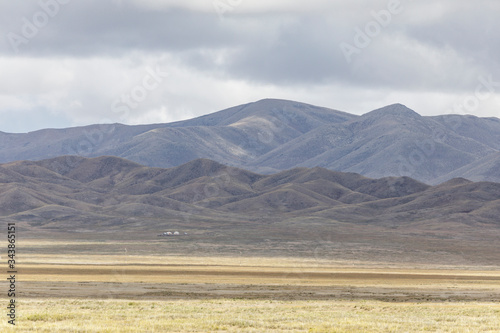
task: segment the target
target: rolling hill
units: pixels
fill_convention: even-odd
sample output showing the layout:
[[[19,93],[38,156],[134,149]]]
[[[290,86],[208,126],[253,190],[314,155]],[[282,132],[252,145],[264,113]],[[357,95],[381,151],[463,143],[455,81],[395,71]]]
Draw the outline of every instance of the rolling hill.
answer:
[[[309,168],[301,167],[266,175],[224,165],[208,159],[197,159],[173,168],[148,167],[118,157],[108,156],[93,158],[63,156],[39,161],[18,161],[0,165],[0,219],[3,223],[15,222],[20,239],[35,238],[51,239],[104,240],[121,239],[146,242],[167,231],[180,231],[182,236],[165,239],[172,253],[204,255],[250,255],[279,256],[291,254],[316,258],[329,257],[357,260],[465,263],[498,264],[500,253],[497,240],[500,235],[500,184],[491,182],[473,182],[459,177],[436,186],[430,186],[408,177],[368,178],[358,174],[333,171],[321,167]],[[79,251],[73,244],[67,251]]]
[[[206,159],[197,159],[177,167],[164,169],[147,167],[118,157],[106,156],[95,158],[65,156],[47,160],[14,162],[0,165],[0,215],[4,218],[22,221],[33,221],[40,227],[60,223],[69,229],[81,227],[89,228],[85,221],[91,216],[103,221],[128,220],[130,216],[142,216],[160,219],[167,218],[178,219],[187,214],[206,217],[246,220],[258,216],[265,219],[288,219],[298,217],[315,217],[347,222],[382,224],[388,223],[432,221],[438,218],[440,222],[457,221],[464,223],[484,223],[500,226],[495,215],[500,198],[500,183],[474,182],[458,178],[433,187],[407,177],[367,178],[359,174],[338,172],[319,167],[311,168],[296,168],[269,175],[259,174],[225,165]]]

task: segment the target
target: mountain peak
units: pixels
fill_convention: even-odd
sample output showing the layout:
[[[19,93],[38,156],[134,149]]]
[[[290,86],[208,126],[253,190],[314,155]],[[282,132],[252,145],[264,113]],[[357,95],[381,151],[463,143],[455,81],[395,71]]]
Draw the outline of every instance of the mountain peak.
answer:
[[[451,187],[456,186],[467,185],[473,183],[473,182],[467,179],[461,177],[457,177],[440,184],[437,186],[444,187]]]
[[[421,117],[418,113],[414,111],[402,104],[397,103],[395,104],[389,105],[364,114],[363,117],[380,117],[387,116],[407,118],[419,118]]]
[[[204,174],[207,173],[211,173],[219,171],[219,170],[227,168],[227,166],[225,165],[210,159],[204,158],[200,158],[196,159],[181,165],[176,168],[180,168],[187,169],[192,171],[197,170]]]

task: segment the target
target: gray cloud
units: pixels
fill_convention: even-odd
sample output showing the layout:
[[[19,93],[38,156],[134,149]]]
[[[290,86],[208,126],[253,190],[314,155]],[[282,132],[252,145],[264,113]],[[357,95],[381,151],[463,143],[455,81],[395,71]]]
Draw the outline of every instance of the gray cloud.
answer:
[[[495,0],[469,1],[401,1],[400,12],[392,14],[387,24],[377,23],[374,14],[388,11],[389,0],[365,1],[356,4],[346,1],[314,1],[307,4],[301,1],[245,2],[225,13],[222,20],[209,1],[96,1],[43,0],[18,2],[0,1],[0,32],[4,38],[0,39],[0,114],[9,115],[0,125],[0,130],[30,130],[38,127],[78,125],[108,119],[129,123],[177,120],[265,97],[302,98],[307,102],[355,112],[367,112],[369,107],[379,107],[388,102],[402,102],[424,114],[434,114],[442,111],[448,103],[454,103],[473,93],[479,78],[491,75],[500,82],[500,30],[497,18],[500,13],[500,5]],[[111,105],[120,96],[128,93],[143,80],[147,69],[161,66],[170,76],[125,116],[114,114]],[[23,35],[23,28],[43,18],[44,6],[54,12],[32,37]],[[478,115],[498,116],[494,106],[500,94],[496,94],[476,111]],[[379,28],[366,46],[358,47],[355,39],[378,24]],[[348,62],[341,48],[342,43],[356,46],[357,51]],[[34,117],[23,126],[17,115],[36,114],[48,117]],[[17,44],[19,53],[12,46],[12,36],[19,36],[23,42]]]
[[[189,11],[185,9],[175,8],[166,12],[149,10],[129,4],[119,6],[108,1],[89,0],[82,2],[73,1],[61,7],[56,16],[49,21],[29,43],[19,45],[20,54],[32,56],[74,56],[119,55],[133,50],[164,51],[174,51],[205,47],[219,47],[235,42],[235,34],[221,27],[218,17],[213,14]],[[21,17],[15,15],[11,17],[4,17],[2,28],[18,35],[22,36],[24,23]],[[23,17],[33,21],[32,14],[42,11],[41,6],[23,9]],[[11,44],[6,37],[0,49],[2,53],[9,55],[14,53]],[[0,8],[4,13],[9,11],[15,4],[11,3],[7,8]]]

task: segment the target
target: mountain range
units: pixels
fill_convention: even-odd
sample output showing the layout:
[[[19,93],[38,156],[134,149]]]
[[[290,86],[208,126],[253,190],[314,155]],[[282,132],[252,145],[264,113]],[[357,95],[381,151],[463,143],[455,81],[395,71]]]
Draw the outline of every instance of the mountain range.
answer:
[[[205,158],[227,165],[252,171],[261,174],[272,174],[295,168],[310,168],[319,167],[335,171],[356,173],[373,178],[408,176],[430,185],[436,185],[454,178],[463,178],[474,181],[500,182],[500,118],[483,118],[467,115],[422,116],[401,104],[391,105],[359,116],[339,111],[286,100],[268,99],[231,108],[197,118],[173,123],[129,126],[118,124],[96,125],[63,129],[48,129],[22,134],[0,133],[0,163],[27,160],[34,161],[68,155],[87,157],[116,156],[150,167],[167,168],[176,167],[196,159]]]
[[[0,165],[0,216],[11,220],[24,221],[41,228],[56,228],[65,223],[70,223],[73,229],[83,228],[100,230],[94,223],[115,223],[119,226],[134,217],[157,219],[183,220],[186,215],[223,220],[313,218],[348,222],[377,224],[382,225],[400,223],[439,221],[441,225],[457,222],[465,224],[481,223],[499,226],[497,217],[500,212],[500,184],[488,182],[472,182],[465,179],[457,178],[436,186],[430,186],[407,177],[392,177],[377,179],[367,178],[358,174],[337,172],[318,167],[312,168],[296,168],[269,175],[264,175],[223,165],[207,159],[197,159],[177,167],[165,169],[148,167],[120,158],[109,156],[90,158],[66,156],[47,160],[14,162]]]
[[[472,262],[497,265],[500,251],[496,241],[500,235],[500,183],[473,182],[459,177],[434,187],[407,177],[368,178],[358,174],[338,172],[319,167],[311,168],[297,168],[266,175],[224,165],[208,159],[197,159],[173,168],[148,167],[121,158],[110,156],[91,158],[65,156],[39,161],[18,161],[0,165],[0,221],[15,222],[17,231],[24,238],[109,240],[116,239],[150,240],[167,231],[180,231],[181,236],[166,243],[172,252],[184,254],[196,248],[198,254],[217,253],[226,255],[232,251],[248,251],[253,255],[288,255],[292,253],[311,256],[334,255],[358,261],[361,249],[366,260],[385,260],[390,253],[390,260],[417,260],[445,262],[452,259],[457,263],[466,257]],[[73,247],[67,251],[78,251]]]

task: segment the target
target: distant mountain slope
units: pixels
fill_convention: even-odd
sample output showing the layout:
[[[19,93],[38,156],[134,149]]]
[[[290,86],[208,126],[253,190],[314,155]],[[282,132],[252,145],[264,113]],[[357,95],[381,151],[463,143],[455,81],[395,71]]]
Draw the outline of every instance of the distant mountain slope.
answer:
[[[309,219],[313,217],[349,223],[400,224],[430,222],[438,218],[440,224],[458,220],[463,224],[479,223],[500,226],[496,214],[500,200],[500,184],[484,182],[474,183],[464,179],[458,179],[432,187],[407,177],[395,178],[371,179],[358,174],[336,172],[321,168],[297,168],[270,175],[263,175],[223,165],[207,159],[198,159],[177,167],[166,169],[146,167],[120,158],[107,156],[91,159],[76,157],[63,157],[35,162],[16,162],[0,165],[0,212],[3,219],[27,222],[34,227],[53,230],[75,231],[81,229],[99,231],[103,225],[125,226],[139,217],[150,219],[169,219],[180,220],[187,215],[202,219],[210,218],[218,221],[254,219],[259,216],[269,221],[299,218]]]
[[[473,181],[481,181],[485,179],[496,182],[500,182],[500,152],[490,154],[469,164],[468,164],[463,167],[452,172],[445,177],[441,177],[436,180],[439,181],[443,181],[451,177],[463,177],[469,179]]]
[[[436,184],[457,177],[464,177],[479,181],[499,181],[495,160],[500,150],[500,119],[455,115],[424,117],[400,104],[395,104],[358,116],[334,110],[291,101],[267,99],[228,109],[193,119],[172,123],[134,126],[116,125],[97,125],[57,130],[44,130],[23,134],[0,133],[0,162],[10,162],[18,160],[38,160],[66,155],[77,155],[86,157],[117,156],[145,165],[155,167],[174,167],[199,158],[206,158],[228,165],[267,174],[298,167],[322,167],[332,170],[357,173],[374,178],[394,176],[407,176],[429,184]]]
[[[421,116],[402,105],[393,105],[366,114],[351,121],[333,125],[326,125],[309,132],[298,138],[289,142],[257,159],[255,165],[264,165],[277,169],[299,166],[311,167],[319,166],[334,170],[354,172],[371,177],[381,177],[395,175],[406,175],[430,183],[435,183],[436,179],[486,156],[493,154],[497,151],[487,144],[466,136],[462,136],[431,118]],[[497,127],[500,134],[500,120]],[[480,180],[489,179],[488,175]]]

